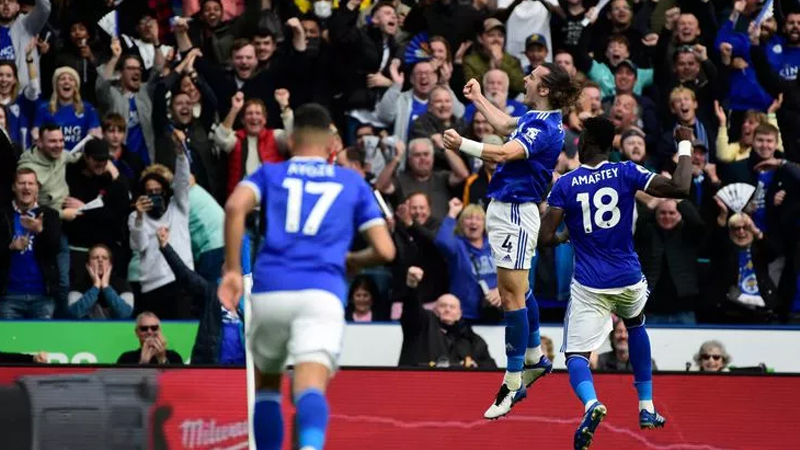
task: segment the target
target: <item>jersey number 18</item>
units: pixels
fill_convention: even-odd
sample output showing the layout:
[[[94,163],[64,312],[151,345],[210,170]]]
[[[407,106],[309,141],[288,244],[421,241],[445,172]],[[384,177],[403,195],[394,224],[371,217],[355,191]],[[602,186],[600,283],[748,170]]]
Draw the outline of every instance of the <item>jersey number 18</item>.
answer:
[[[596,190],[591,202],[596,210],[593,216],[591,210],[589,193],[578,193],[576,199],[582,206],[583,225],[585,233],[589,234],[593,232],[593,227],[592,222],[598,227],[604,229],[610,229],[617,225],[620,221],[621,213],[617,206],[619,199],[617,191],[609,186]],[[608,202],[603,201],[608,197]],[[606,218],[609,213],[610,217]]]
[[[301,228],[301,216],[304,193],[319,196],[311,210],[302,228],[302,234],[310,236],[316,235],[323,220],[337,197],[343,189],[343,184],[332,182],[321,182],[305,181],[295,178],[285,178],[282,187],[288,190],[285,230],[288,233],[297,233]]]

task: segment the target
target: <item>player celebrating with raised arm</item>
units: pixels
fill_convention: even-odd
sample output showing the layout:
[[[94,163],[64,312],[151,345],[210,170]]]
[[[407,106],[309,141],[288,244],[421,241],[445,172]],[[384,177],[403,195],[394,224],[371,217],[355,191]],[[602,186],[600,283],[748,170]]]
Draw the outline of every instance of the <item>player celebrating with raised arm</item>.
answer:
[[[498,163],[496,171],[490,182],[487,195],[492,199],[487,211],[486,226],[498,273],[498,287],[505,313],[507,369],[503,383],[493,403],[483,415],[488,419],[496,419],[508,413],[514,404],[526,397],[526,388],[539,378],[551,372],[552,364],[542,352],[540,342],[538,305],[528,285],[528,274],[537,243],[540,223],[538,203],[542,201],[552,179],[552,173],[564,144],[565,133],[563,129],[561,109],[572,104],[579,94],[579,88],[564,70],[554,64],[546,63],[539,66],[525,77],[525,103],[533,109],[520,118],[513,118],[493,105],[482,95],[479,84],[474,78],[465,85],[464,94],[487,119],[497,132],[504,135],[511,134],[509,141],[502,145],[484,144],[463,138],[452,129],[446,130],[444,137],[445,148],[451,151],[460,151],[483,160]]]
[[[553,186],[548,198],[548,208],[544,215],[539,245],[556,245],[570,238],[575,250],[575,269],[571,287],[571,296],[565,317],[563,345],[572,388],[584,405],[584,416],[574,437],[574,450],[588,449],[595,431],[608,411],[597,399],[589,366],[590,353],[599,348],[612,329],[611,312],[622,318],[628,333],[630,356],[639,403],[639,424],[642,429],[662,428],[667,421],[654,409],[650,341],[645,329],[644,308],[649,292],[633,243],[633,219],[636,192],[641,190],[652,196],[678,198],[688,196],[692,177],[692,130],[685,127],[676,128],[675,135],[678,145],[679,162],[672,178],[657,175],[632,162],[612,163],[608,161],[615,133],[614,125],[605,118],[591,118],[585,122],[579,146],[580,167],[560,177]],[[566,223],[567,233],[555,233],[563,218]]]
[[[253,422],[256,445],[259,450],[280,450],[283,438],[280,392],[281,376],[288,356],[294,360],[293,391],[300,450],[319,450],[323,448],[328,419],[328,406],[324,392],[336,366],[344,331],[345,263],[349,271],[390,261],[394,258],[395,248],[383,217],[368,185],[356,172],[326,163],[334,144],[330,116],[324,108],[310,103],[295,110],[293,131],[289,141],[292,158],[284,163],[264,165],[237,186],[226,203],[224,275],[218,291],[219,299],[227,309],[234,311],[242,293],[242,281],[240,251],[244,230],[245,216],[260,203],[266,226],[263,247],[258,253],[253,272],[252,319],[247,341],[253,355],[256,368],[256,399]],[[355,228],[362,232],[371,245],[366,250],[348,254]]]

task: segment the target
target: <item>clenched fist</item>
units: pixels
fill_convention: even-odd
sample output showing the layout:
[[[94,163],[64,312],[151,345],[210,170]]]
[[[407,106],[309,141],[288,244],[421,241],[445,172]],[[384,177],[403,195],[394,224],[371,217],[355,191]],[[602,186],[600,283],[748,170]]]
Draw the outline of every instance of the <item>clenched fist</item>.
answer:
[[[459,150],[463,139],[454,129],[449,129],[444,132],[443,139],[443,144],[444,149],[456,152]]]
[[[466,84],[463,90],[463,93],[466,98],[471,101],[475,101],[482,96],[481,87],[479,83],[476,79],[472,78]]]

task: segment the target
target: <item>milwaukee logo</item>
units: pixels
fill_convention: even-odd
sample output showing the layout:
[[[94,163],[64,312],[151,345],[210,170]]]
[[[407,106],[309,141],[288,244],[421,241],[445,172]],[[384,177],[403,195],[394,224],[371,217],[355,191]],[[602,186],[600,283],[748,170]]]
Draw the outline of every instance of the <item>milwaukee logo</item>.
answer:
[[[182,443],[185,448],[189,449],[214,445],[233,439],[242,438],[247,438],[249,427],[247,420],[228,424],[218,425],[214,419],[208,421],[201,419],[194,420],[186,420],[181,423],[180,428],[182,432]]]

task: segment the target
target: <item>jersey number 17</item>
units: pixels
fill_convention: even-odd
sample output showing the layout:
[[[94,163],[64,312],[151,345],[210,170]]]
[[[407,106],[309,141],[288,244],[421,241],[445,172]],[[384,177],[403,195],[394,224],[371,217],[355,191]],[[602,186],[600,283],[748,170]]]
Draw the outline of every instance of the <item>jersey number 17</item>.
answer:
[[[311,210],[302,227],[302,234],[309,236],[316,235],[321,224],[335,200],[343,189],[343,184],[332,182],[321,182],[305,181],[295,178],[285,178],[282,187],[288,190],[285,229],[286,233],[296,233],[301,230],[301,216],[304,193],[319,196]]]
[[[593,224],[602,229],[610,229],[617,225],[620,221],[621,213],[618,207],[619,196],[615,189],[608,187],[603,187],[596,191],[591,201],[595,209],[594,215],[591,211],[590,198],[590,194],[586,192],[577,194],[576,199],[581,205],[583,221],[583,226],[585,234],[591,234],[593,231]],[[607,217],[609,213],[611,217]]]

